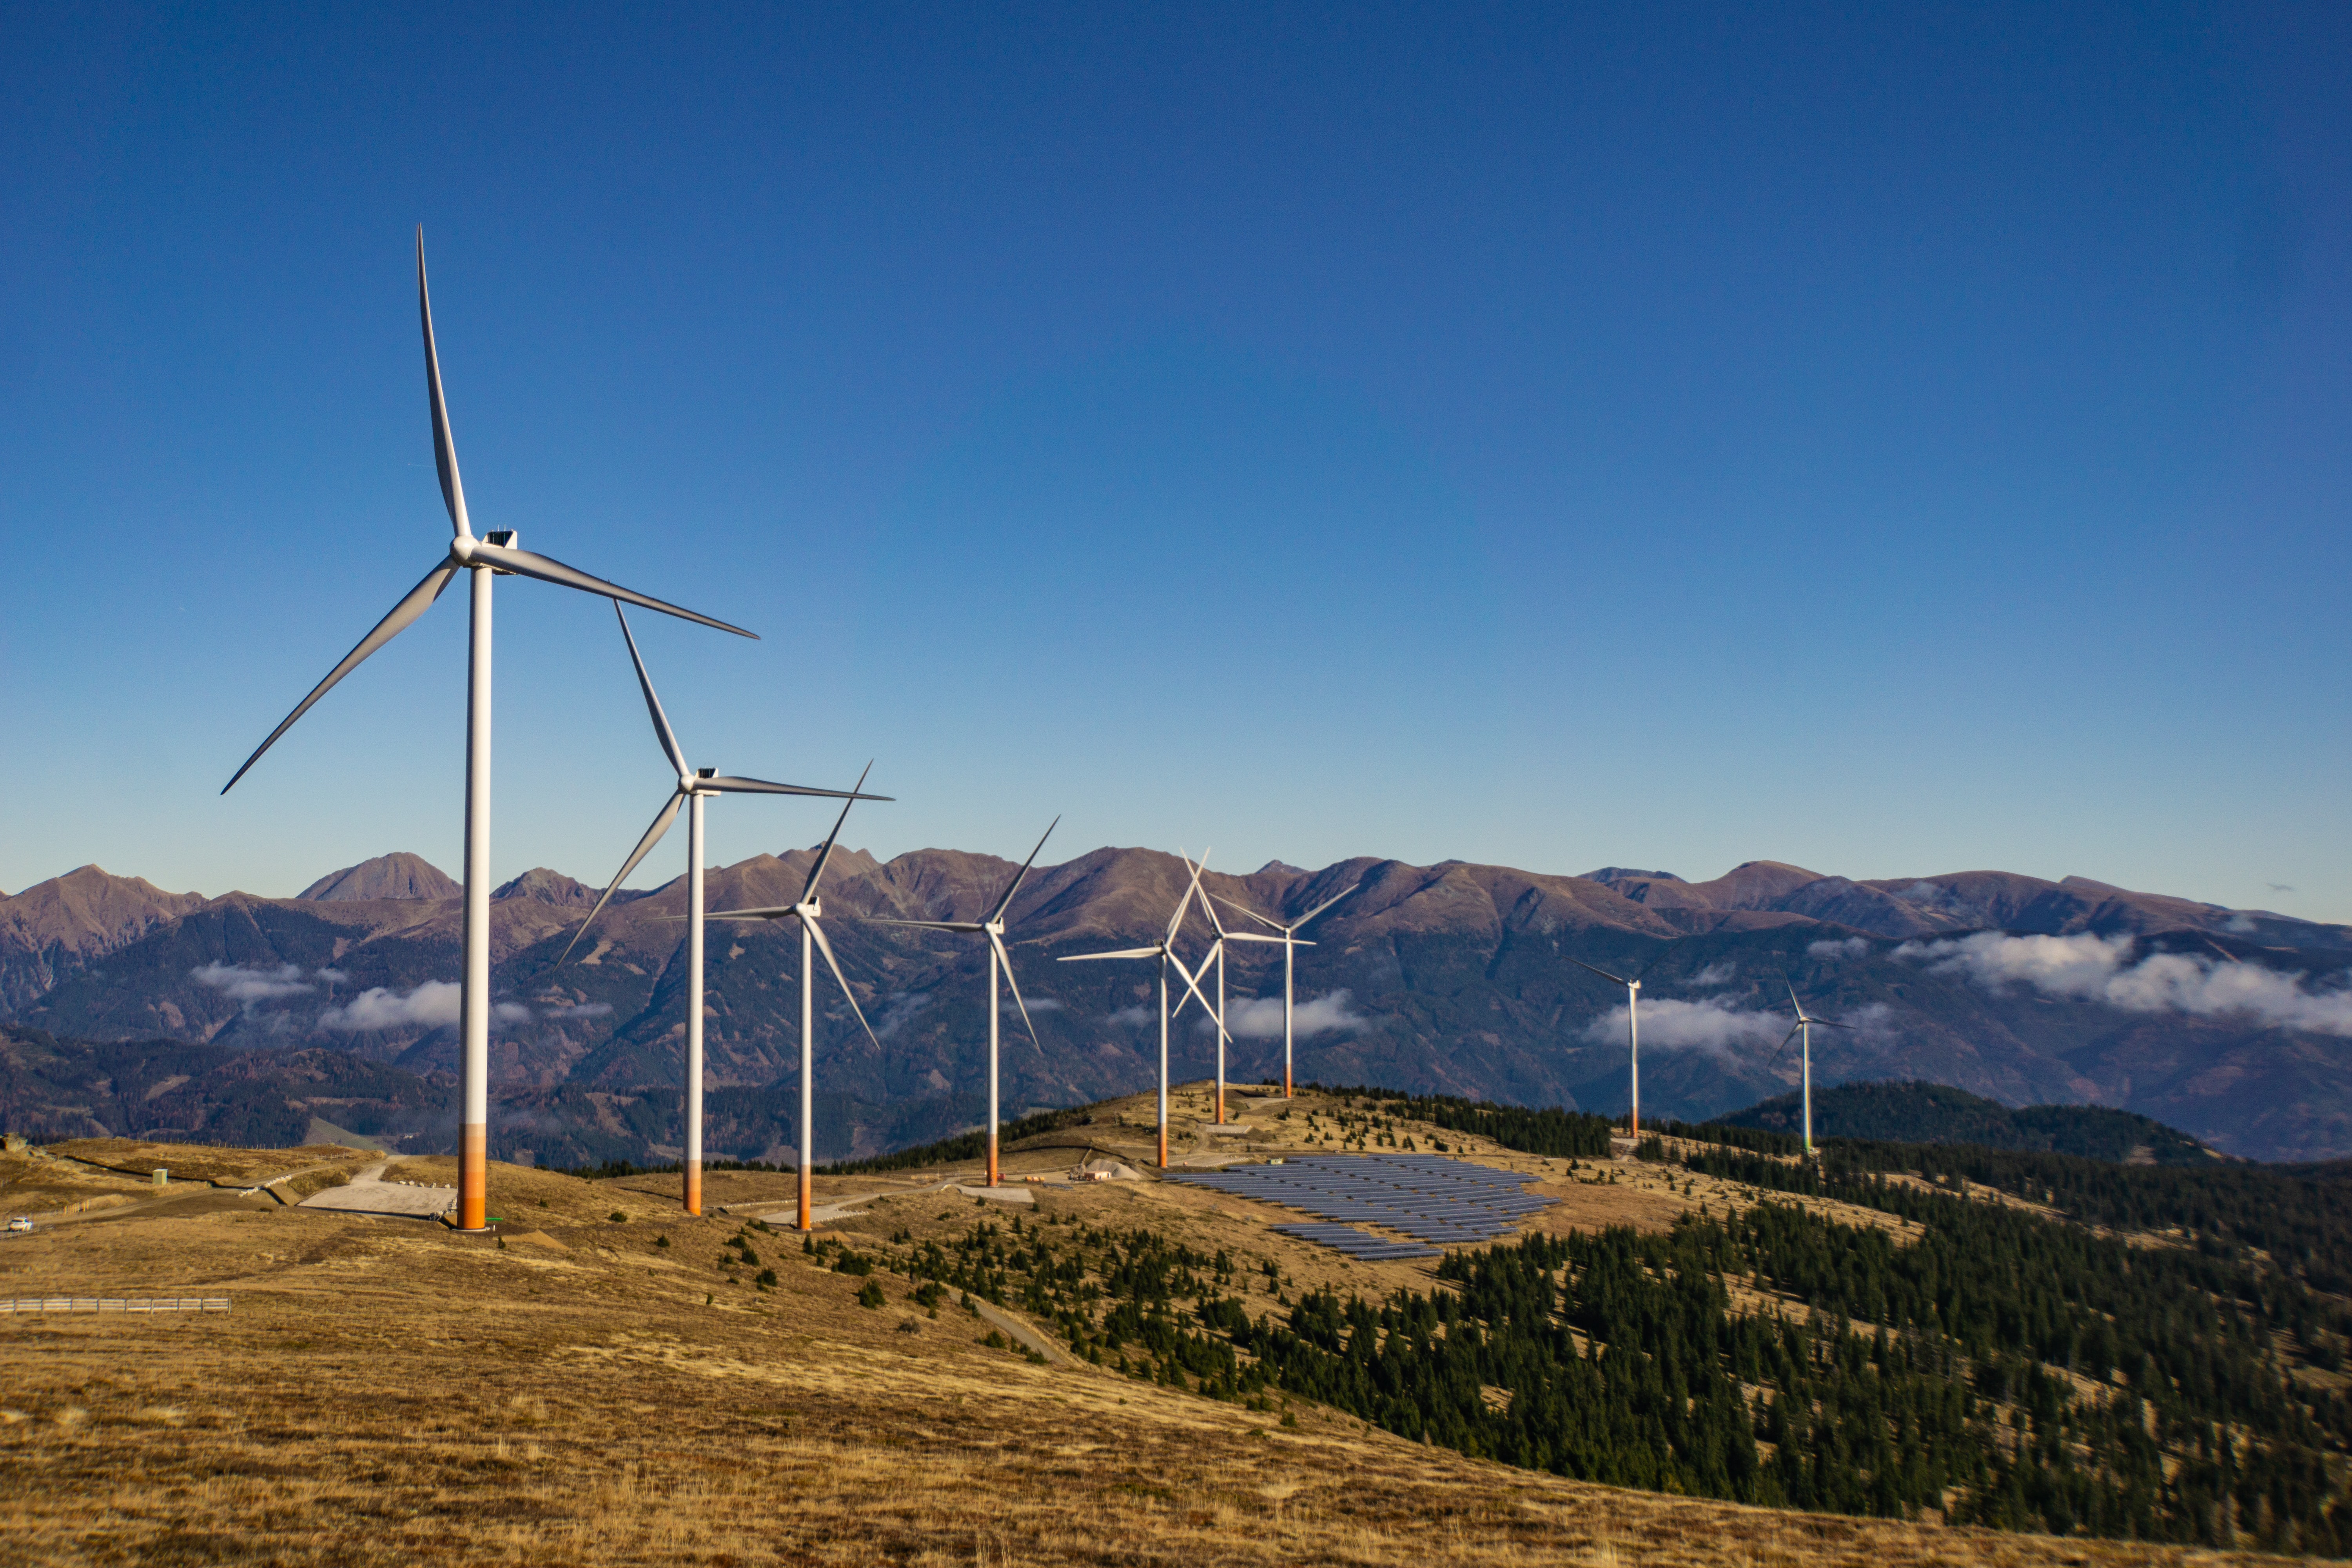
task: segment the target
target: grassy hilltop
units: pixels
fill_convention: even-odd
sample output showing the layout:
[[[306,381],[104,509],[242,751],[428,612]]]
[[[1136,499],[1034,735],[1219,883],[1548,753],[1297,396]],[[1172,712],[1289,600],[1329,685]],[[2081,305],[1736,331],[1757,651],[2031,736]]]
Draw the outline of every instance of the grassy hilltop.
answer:
[[[812,1244],[784,1231],[789,1173],[714,1173],[703,1219],[677,1212],[675,1177],[493,1168],[493,1238],[284,1204],[372,1172],[384,1157],[359,1149],[232,1150],[89,1141],[0,1157],[0,1207],[59,1216],[0,1247],[0,1295],[229,1295],[229,1315],[46,1314],[1,1318],[0,1547],[40,1563],[2117,1563],[2252,1561],[2243,1548],[2342,1549],[2345,1312],[2307,1281],[2342,1238],[2336,1187],[2315,1177],[2299,1205],[2256,1188],[2216,1189],[2201,1221],[2118,1235],[2122,1184],[2210,1173],[2098,1165],[2055,1191],[2056,1155],[1939,1152],[1978,1172],[1894,1171],[1874,1144],[1816,1175],[1749,1131],[1738,1145],[1674,1139],[1612,1159],[1600,1122],[1349,1091],[1249,1103],[1246,1137],[1208,1137],[1203,1092],[1178,1095],[1181,1151],[1439,1150],[1523,1171],[1557,1202],[1513,1242],[1428,1263],[1351,1263],[1271,1231],[1295,1214],[1153,1180],[1023,1187],[1029,1205],[971,1196],[973,1161],[821,1176],[822,1229]],[[1065,1114],[1017,1141],[1014,1174],[1057,1174],[1090,1152],[1142,1153],[1150,1104],[1141,1098]],[[446,1160],[394,1160],[385,1178],[449,1180]]]

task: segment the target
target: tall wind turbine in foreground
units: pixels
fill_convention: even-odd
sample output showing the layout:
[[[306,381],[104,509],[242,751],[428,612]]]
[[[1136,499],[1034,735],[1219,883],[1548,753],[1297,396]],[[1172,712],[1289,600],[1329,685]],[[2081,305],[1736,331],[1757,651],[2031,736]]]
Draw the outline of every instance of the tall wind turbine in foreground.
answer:
[[[1608,981],[1627,987],[1629,1028],[1629,1058],[1631,1077],[1631,1133],[1637,1141],[1639,1136],[1638,999],[1643,981],[1671,951],[1675,943],[1670,942],[1668,946],[1632,978],[1622,977],[1580,960],[1570,958],[1570,962]]]
[[[878,1051],[878,1042],[855,999],[820,923],[824,912],[817,889],[851,806],[860,798],[876,798],[860,795],[870,763],[845,804],[833,829],[813,866],[800,899],[791,905],[712,912],[709,918],[738,921],[797,919],[801,929],[800,1120],[799,1141],[798,1229],[804,1232],[813,1229],[814,1106],[813,1089],[814,985],[812,943],[821,951],[852,1011]]]
[[[1172,942],[1192,900],[1199,889],[1199,869],[1195,868],[1187,889],[1176,907],[1161,940],[1152,946],[1062,957],[1057,962],[1157,959],[1160,965],[1159,988],[1158,1167],[1168,1168],[1169,1091],[1168,1047],[1170,1020],[1168,971],[1171,964],[1184,980],[1190,994],[1201,1000],[1205,1011],[1208,1004],[1200,993],[1194,977],[1172,951]]]
[[[1229,940],[1281,944],[1285,950],[1284,1037],[1285,1047],[1284,1098],[1293,1097],[1293,1030],[1296,946],[1315,944],[1299,939],[1295,933],[1362,886],[1358,882],[1287,925],[1271,920],[1229,900],[1221,900],[1239,913],[1278,933],[1271,937],[1251,932],[1225,932]]]
[[[1807,1014],[1784,973],[1784,985],[1788,990],[1798,1020],[1781,1043],[1780,1050],[1784,1052],[1790,1038],[1801,1037],[1801,1081],[1802,1131],[1805,1154],[1810,1158],[1814,1152],[1811,1101],[1810,1027],[1819,1026],[1851,1030],[1851,1026],[1814,1017]]]
[[[520,575],[635,605],[747,637],[755,634],[589,575],[545,556],[520,549],[513,531],[491,531],[478,539],[471,529],[446,407],[430,308],[420,226],[417,236],[417,275],[429,404],[437,472],[454,535],[446,554],[273,731],[224,787],[224,795],[295,722],[352,670],[421,616],[461,570],[470,573],[470,640],[468,689],[462,1003],[463,1108],[457,1214],[459,1229],[478,1230],[486,1225],[488,1043],[489,1011],[489,774],[491,731],[492,584],[495,575]]]
[[[1000,969],[1012,992],[1034,1046],[1043,1052],[1022,998],[1003,940],[1008,908],[1059,818],[1055,817],[988,915],[979,921],[933,921],[876,920],[877,923],[984,935],[989,944],[988,1027],[988,1102],[987,1185],[992,1188],[1000,1184],[998,1134],[1000,1121],[999,1098],[999,1017],[998,982]]]
[[[1215,1058],[1214,1121],[1219,1125],[1225,1124],[1226,1051],[1231,1037],[1225,1026],[1226,1000],[1224,945],[1229,935],[1214,910],[1213,899],[1202,887],[1200,902],[1214,933],[1214,942],[1201,961],[1200,974],[1205,980],[1211,962],[1216,966],[1216,1004],[1212,1020],[1216,1034]],[[1206,851],[1202,863],[1195,868],[1186,857],[1187,867],[1192,870],[1195,882],[1205,872]],[[1180,998],[1173,1016],[1181,1016],[1186,998]]]
[[[724,794],[763,794],[840,798],[855,793],[777,784],[689,768],[660,703],[618,602],[614,604],[659,744],[677,775],[675,790],[558,960],[558,968],[569,958],[620,885],[667,833],[684,805],[688,813],[688,879],[687,1114],[683,1204],[687,1214],[700,1215],[704,1081],[704,808],[707,798]]]

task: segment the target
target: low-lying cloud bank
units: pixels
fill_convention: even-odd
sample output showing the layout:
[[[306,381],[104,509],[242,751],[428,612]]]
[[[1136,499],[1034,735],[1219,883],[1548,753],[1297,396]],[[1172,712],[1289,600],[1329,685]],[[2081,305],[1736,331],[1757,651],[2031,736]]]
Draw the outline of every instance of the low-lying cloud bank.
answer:
[[[1751,1047],[1777,1046],[1791,1021],[1768,1013],[1746,1010],[1710,999],[1692,1001],[1659,997],[1643,1002],[1641,1012],[1641,1045],[1645,1048],[1726,1051],[1739,1047]],[[1591,1021],[1583,1031],[1586,1038],[1597,1044],[1614,1045],[1626,1041],[1627,1008],[1621,1004]]]
[[[1344,987],[1297,1004],[1293,1013],[1294,1037],[1305,1037],[1327,1032],[1356,1032],[1365,1027],[1370,1020],[1349,1010],[1350,992]],[[1227,1003],[1227,1031],[1235,1038],[1279,1038],[1283,1033],[1283,1002],[1279,997],[1249,999]],[[1204,1018],[1202,1027],[1211,1026]]]
[[[342,1005],[327,1007],[320,1016],[319,1026],[341,1031],[360,1032],[405,1028],[450,1026],[459,1024],[463,986],[456,982],[427,981],[403,994],[385,987],[371,987]],[[491,1008],[493,1022],[509,1023],[529,1021],[531,1010],[520,1003],[496,1003]]]
[[[2171,1012],[2203,1017],[2245,1016],[2267,1026],[2352,1037],[2352,990],[2307,990],[2304,974],[2218,956],[2156,952],[2133,963],[2136,942],[2127,935],[2019,936],[1982,931],[1957,939],[1904,942],[1893,956],[1924,964],[1935,973],[1958,975],[1990,992],[2022,984],[2051,996],[2094,1001],[2136,1014]]]
[[[230,1000],[245,1005],[311,992],[315,987],[303,979],[305,972],[299,965],[256,966],[225,963],[215,961],[191,970],[190,976],[196,984],[219,991]]]

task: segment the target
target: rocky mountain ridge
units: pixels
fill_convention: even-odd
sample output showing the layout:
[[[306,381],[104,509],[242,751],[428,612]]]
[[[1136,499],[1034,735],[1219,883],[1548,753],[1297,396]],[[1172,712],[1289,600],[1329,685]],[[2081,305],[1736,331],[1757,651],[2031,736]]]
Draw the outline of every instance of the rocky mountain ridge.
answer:
[[[1351,888],[1298,953],[1302,1076],[1612,1111],[1624,1102],[1622,994],[1568,963],[1661,963],[1643,990],[1644,1111],[1695,1120],[1787,1089],[1785,971],[1816,1010],[1857,1026],[1815,1042],[1820,1079],[1926,1078],[2008,1103],[2099,1102],[2155,1115],[2235,1154],[2315,1159],[2352,1152],[2352,1016],[2337,978],[2352,958],[2352,931],[2098,884],[1988,871],[1861,882],[1758,860],[1706,882],[1612,867],[1579,878],[1450,861],[1422,868],[1363,857],[1311,871],[1281,864],[1204,879],[1213,894],[1286,919]],[[62,1037],[346,1048],[415,1073],[454,1069],[458,898],[417,896],[448,880],[419,858],[398,855],[332,874],[297,900],[174,895],[88,867],[0,903],[0,1012]],[[870,1042],[821,974],[818,1086],[873,1109],[876,1128],[956,1123],[978,1103],[985,959],[970,942],[872,923],[873,919],[975,919],[1015,868],[996,856],[932,848],[881,860],[840,850],[824,889],[833,940],[877,1039]],[[676,1092],[679,1058],[683,878],[611,904],[569,964],[554,963],[598,889],[541,868],[502,884],[493,903],[494,1075],[506,1099]],[[1034,871],[1013,910],[1016,964],[1040,1040],[1033,1047],[1006,1002],[1007,1108],[1077,1103],[1148,1085],[1157,1046],[1150,965],[1053,963],[1057,956],[1155,938],[1186,881],[1181,861],[1153,850],[1107,847]],[[798,940],[787,927],[728,925],[714,931],[708,965],[707,1028],[714,1088],[761,1089],[797,1074]],[[1226,963],[1235,1076],[1279,1073],[1279,950],[1234,947]],[[709,908],[773,906],[798,896],[814,852],[797,848],[709,871]],[[1189,1008],[1171,1047],[1182,1076],[1207,1071],[1213,1045]],[[1181,942],[1190,962],[1213,934],[1196,910]]]

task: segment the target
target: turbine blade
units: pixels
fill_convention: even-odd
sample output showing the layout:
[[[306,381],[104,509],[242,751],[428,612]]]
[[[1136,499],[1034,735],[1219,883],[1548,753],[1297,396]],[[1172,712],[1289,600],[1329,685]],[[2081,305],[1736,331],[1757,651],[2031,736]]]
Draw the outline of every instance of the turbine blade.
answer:
[[[614,599],[757,640],[757,635],[735,626],[635,592],[595,577],[544,555],[517,548],[478,542],[473,549],[472,560],[507,572]]]
[[[1767,1065],[1766,1071],[1768,1075],[1776,1068],[1790,1041],[1795,1038],[1801,1026],[1792,1027],[1784,1037]]]
[[[673,793],[572,940],[557,961],[557,968],[565,962],[626,877],[661,839],[674,822],[687,797],[682,788]]]
[[[656,693],[627,623],[620,602],[616,599],[613,603],[660,744],[679,777],[684,778],[691,773]]]
[[[472,538],[445,400],[430,306],[421,224],[416,232],[417,273],[430,412],[439,481],[457,538]]]
[[[1013,972],[1009,952],[998,933],[990,930],[986,934],[996,954],[1033,1044],[1042,1057],[1042,1048]]]
[[[1640,970],[1633,978],[1633,982],[1637,984],[1642,980],[1670,954],[1684,938],[1679,936],[1669,940],[1665,946],[1650,963]]]
[[[1248,908],[1221,895],[1212,895],[1218,902],[1223,902],[1238,913],[1248,919],[1276,931],[1284,931],[1285,927]]]
[[[878,1042],[852,994],[820,921],[803,913],[801,918],[815,942],[843,994],[873,1045],[879,1050]]]
[[[1227,933],[1216,911],[1214,899],[1202,888],[1199,901],[1217,938],[1221,941]]]
[[[1163,950],[1156,946],[1151,947],[1061,956],[1055,960],[1062,963],[1098,960],[1126,960],[1159,957]]]
[[[283,733],[352,669],[416,620],[446,588],[459,568],[454,561],[444,561],[428,573],[281,722],[239,768],[221,792],[225,795]]]
[[[1599,967],[1570,957],[1569,961],[1580,967],[1619,985],[1625,985],[1631,984],[1626,978],[1616,975]]]
[[[1199,890],[1201,875],[1205,867],[1208,853],[1205,849],[1202,864],[1196,867],[1180,851],[1180,858],[1184,859],[1192,874],[1186,891],[1171,920],[1162,944],[1171,942],[1194,895]]]
[[[705,919],[711,920],[750,921],[753,920],[771,921],[782,918],[793,913],[796,906],[787,905],[707,912]],[[683,917],[663,917],[673,919]]]
[[[1849,1030],[1853,1030],[1856,1026],[1818,1018],[1806,1019],[1812,1026]]]
[[[1359,882],[1324,902],[1292,924],[1288,929],[1294,931],[1299,929],[1360,889],[1362,883]]]
[[[840,831],[873,764],[870,761],[845,804],[834,827],[812,868],[802,897],[803,902],[813,896],[828,864]]]
[[[1045,831],[997,904],[986,918],[985,923],[995,923],[1004,912],[1019,889],[1047,837],[1058,824],[1058,815]]]
[[[1276,936],[1269,936],[1255,932],[1237,931],[1226,931],[1222,933],[1223,940],[1232,942],[1255,942],[1274,945],[1284,945],[1286,938]],[[1301,942],[1296,945],[1315,945],[1311,942]]]
[[[982,932],[987,928],[975,922],[911,921],[879,917],[849,916],[845,918],[860,921],[864,923],[877,923],[923,929],[929,929],[968,933]]]
[[[1198,978],[1206,976],[1210,962],[1215,957],[1219,944],[1213,944],[1203,959],[1197,978],[1171,951],[1168,960],[1184,982],[1188,998],[1198,998],[1204,1012],[1216,1025],[1220,1035],[1229,1041],[1231,1037],[1199,988]],[[1176,1008],[1171,1015],[1171,1018],[1181,1015],[1186,998],[1180,998]]]
[[[751,793],[890,802],[893,797],[809,786],[798,786],[732,775],[720,775],[697,781],[697,790],[721,793]]]

